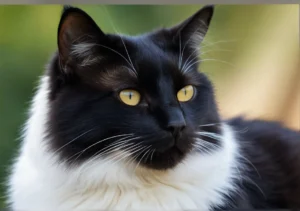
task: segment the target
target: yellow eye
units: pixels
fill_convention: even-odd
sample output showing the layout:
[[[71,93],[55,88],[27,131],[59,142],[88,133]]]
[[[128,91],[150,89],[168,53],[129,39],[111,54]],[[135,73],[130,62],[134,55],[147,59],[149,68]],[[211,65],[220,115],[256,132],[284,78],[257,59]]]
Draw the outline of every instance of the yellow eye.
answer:
[[[140,101],[140,97],[141,99],[140,93],[134,90],[126,89],[127,90],[122,90],[119,94],[119,96],[122,102],[126,104],[132,106],[136,106]]]
[[[177,99],[181,102],[186,102],[190,100],[191,100],[194,95],[194,87],[191,85],[187,85],[189,86],[186,86],[180,90],[178,91],[177,95]]]

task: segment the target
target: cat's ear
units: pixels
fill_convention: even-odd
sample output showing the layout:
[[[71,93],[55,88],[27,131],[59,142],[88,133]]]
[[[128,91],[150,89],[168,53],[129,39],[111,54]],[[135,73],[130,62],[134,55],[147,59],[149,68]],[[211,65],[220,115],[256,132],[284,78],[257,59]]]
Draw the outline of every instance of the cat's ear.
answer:
[[[94,45],[105,36],[105,35],[90,16],[81,9],[69,6],[64,6],[61,18],[58,29],[58,35],[57,39],[58,45],[59,56],[61,67],[66,71],[66,66],[72,63],[76,63],[80,57],[89,57],[88,53],[89,54],[92,47]]]
[[[207,5],[201,9],[193,15],[181,23],[175,26],[170,29],[171,33],[173,36],[173,41],[177,43],[178,44],[179,43],[183,46],[187,45],[188,46],[197,49],[203,40],[208,30],[213,14],[214,10],[214,6],[212,5]]]

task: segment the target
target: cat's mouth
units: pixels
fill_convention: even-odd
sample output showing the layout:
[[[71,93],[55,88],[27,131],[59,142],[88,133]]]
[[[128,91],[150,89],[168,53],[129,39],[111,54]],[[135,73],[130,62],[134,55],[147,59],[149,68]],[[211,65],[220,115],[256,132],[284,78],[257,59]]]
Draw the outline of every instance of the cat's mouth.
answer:
[[[169,141],[163,145],[160,145],[162,146],[156,148],[154,152],[150,157],[149,155],[149,159],[144,159],[139,163],[142,165],[148,168],[150,168],[158,170],[164,170],[168,169],[173,168],[179,163],[181,162],[191,149],[192,148],[192,144],[191,140],[187,139],[181,139],[177,140],[173,139],[169,139]],[[139,159],[138,157],[137,160]]]
[[[156,151],[159,153],[164,153],[172,149],[172,148],[176,149],[175,148],[178,150],[180,150],[177,143],[176,144],[176,140],[174,138],[170,138],[170,140],[166,143],[163,145],[159,146]]]
[[[169,148],[162,152],[158,152],[154,153],[153,158],[153,160],[148,162],[144,162],[143,165],[149,168],[160,170],[164,170],[169,169],[174,167],[185,157],[186,153],[175,145],[173,145],[173,146]]]
[[[173,146],[162,153],[163,154],[177,154],[179,156],[183,156],[185,153],[183,150],[178,147],[178,146],[175,145]]]

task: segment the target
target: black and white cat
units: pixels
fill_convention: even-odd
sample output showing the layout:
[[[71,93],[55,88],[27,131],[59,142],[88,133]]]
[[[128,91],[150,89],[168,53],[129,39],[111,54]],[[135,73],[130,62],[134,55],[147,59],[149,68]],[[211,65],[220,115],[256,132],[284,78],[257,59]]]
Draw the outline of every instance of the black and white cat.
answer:
[[[279,123],[262,121],[247,121],[242,118],[224,120],[219,116],[212,85],[208,78],[198,70],[198,48],[206,33],[213,14],[214,6],[206,6],[185,21],[171,28],[160,29],[138,36],[127,36],[103,33],[89,15],[80,9],[68,6],[64,8],[58,30],[58,50],[51,61],[46,73],[42,76],[38,90],[33,100],[29,118],[26,124],[21,148],[13,166],[9,181],[8,202],[13,210],[121,210],[170,210],[197,209],[202,211],[235,208],[300,208],[300,133],[283,127]]]

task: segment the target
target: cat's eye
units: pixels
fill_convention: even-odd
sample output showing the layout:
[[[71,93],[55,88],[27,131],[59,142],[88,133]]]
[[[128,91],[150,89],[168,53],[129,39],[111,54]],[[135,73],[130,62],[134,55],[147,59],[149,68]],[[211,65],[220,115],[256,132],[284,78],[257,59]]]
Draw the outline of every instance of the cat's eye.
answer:
[[[119,94],[119,97],[122,102],[128,105],[132,106],[136,106],[140,101],[141,96],[139,92],[135,90],[128,89],[124,89],[126,90],[122,90]]]
[[[182,102],[186,102],[192,99],[194,95],[194,87],[191,85],[187,85],[189,86],[186,86],[180,90],[178,91],[177,96],[178,101]]]

